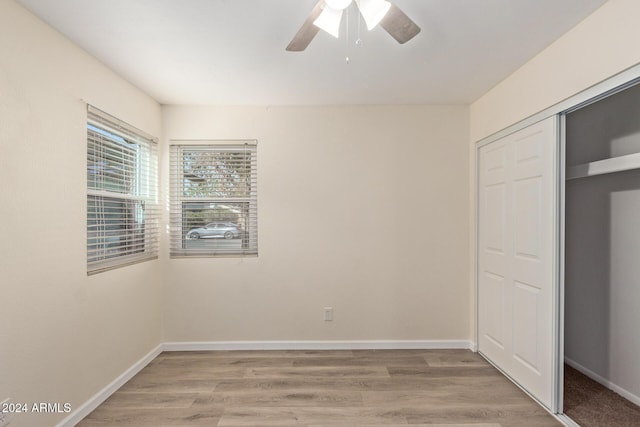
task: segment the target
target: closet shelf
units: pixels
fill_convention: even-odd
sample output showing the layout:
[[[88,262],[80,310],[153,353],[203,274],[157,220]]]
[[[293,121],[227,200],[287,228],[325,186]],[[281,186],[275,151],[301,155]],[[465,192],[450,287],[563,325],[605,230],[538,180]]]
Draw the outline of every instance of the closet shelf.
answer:
[[[566,179],[568,180],[592,176],[636,169],[640,169],[640,152],[628,155],[616,157],[568,167],[566,173]]]

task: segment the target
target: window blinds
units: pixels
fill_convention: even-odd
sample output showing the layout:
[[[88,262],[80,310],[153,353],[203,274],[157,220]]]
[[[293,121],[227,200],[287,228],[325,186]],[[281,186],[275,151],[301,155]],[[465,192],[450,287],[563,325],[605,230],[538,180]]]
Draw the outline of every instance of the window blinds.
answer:
[[[158,251],[158,228],[159,210],[157,198],[157,145],[154,138],[131,126],[91,106],[88,106],[87,137],[87,266],[89,274],[157,257]]]
[[[258,255],[257,203],[257,141],[173,141],[170,150],[170,174],[171,178],[170,203],[171,257],[197,256]]]

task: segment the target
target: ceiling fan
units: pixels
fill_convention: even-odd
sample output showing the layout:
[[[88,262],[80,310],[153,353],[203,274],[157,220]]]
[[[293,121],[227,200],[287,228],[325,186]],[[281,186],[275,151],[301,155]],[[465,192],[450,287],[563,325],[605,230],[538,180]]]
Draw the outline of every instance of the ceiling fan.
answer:
[[[398,7],[386,0],[354,0],[369,30],[373,28],[378,24],[384,28],[391,36],[401,44],[405,43],[413,38],[421,31],[420,27],[416,24],[403,12]],[[307,18],[286,48],[287,51],[304,51],[321,28],[337,38],[339,33],[340,23],[344,10],[351,4],[352,0],[319,0]]]

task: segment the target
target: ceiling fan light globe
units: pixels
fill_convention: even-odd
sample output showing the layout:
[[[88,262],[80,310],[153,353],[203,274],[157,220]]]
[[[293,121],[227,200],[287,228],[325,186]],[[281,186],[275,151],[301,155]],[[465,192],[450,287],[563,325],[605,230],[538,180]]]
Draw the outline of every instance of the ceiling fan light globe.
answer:
[[[329,7],[336,10],[343,10],[349,6],[351,4],[352,0],[325,0],[325,4]]]
[[[361,14],[369,31],[379,24],[391,7],[391,3],[385,0],[359,0],[357,3]]]
[[[343,11],[341,10],[334,9],[330,7],[325,7],[322,12],[318,17],[313,23],[314,25],[330,34],[336,38],[340,37],[339,36],[340,25],[343,13]]]

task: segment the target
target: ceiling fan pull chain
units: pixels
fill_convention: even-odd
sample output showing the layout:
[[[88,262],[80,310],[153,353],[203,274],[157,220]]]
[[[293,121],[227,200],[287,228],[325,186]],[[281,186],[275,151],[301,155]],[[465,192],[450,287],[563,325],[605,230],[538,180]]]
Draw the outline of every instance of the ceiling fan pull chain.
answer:
[[[345,11],[346,17],[345,23],[346,27],[345,31],[346,37],[345,35],[346,43],[346,59],[345,57],[346,64],[349,64],[349,59],[350,61],[349,54],[349,18],[350,14],[349,11],[350,7],[347,7]]]
[[[361,26],[362,18],[361,14],[358,14],[357,27],[357,38],[355,42],[356,46],[357,46],[361,47],[363,44],[363,42],[361,38]]]
[[[363,42],[361,38],[361,29],[362,15],[358,12],[357,19],[357,38],[355,42],[356,46],[362,46]],[[355,0],[359,12],[360,3],[360,0]]]

